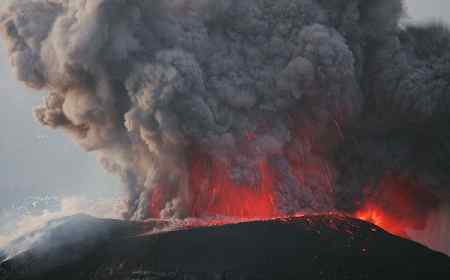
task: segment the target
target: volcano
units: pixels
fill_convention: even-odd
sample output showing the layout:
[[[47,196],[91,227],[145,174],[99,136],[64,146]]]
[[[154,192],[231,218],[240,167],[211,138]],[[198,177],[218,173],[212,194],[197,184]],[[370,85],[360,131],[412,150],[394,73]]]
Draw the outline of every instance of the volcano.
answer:
[[[197,227],[184,225],[180,230],[160,230],[169,226],[170,222],[154,220],[145,222],[132,222],[98,219],[83,215],[79,215],[52,221],[45,227],[13,242],[2,251],[0,278],[5,280],[28,279],[96,279],[294,279],[450,279],[450,258],[416,243],[390,234],[376,226],[353,218],[330,214],[240,222],[229,224]]]

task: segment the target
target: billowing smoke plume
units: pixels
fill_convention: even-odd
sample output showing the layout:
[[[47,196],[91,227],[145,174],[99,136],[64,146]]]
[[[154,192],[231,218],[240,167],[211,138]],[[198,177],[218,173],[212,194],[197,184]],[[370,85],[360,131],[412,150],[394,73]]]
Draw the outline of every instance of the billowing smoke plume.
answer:
[[[367,200],[379,198],[378,186],[385,176],[409,177],[435,195],[442,194],[449,200],[450,141],[449,136],[450,34],[445,27],[438,26],[402,28],[398,25],[403,9],[401,0],[246,0],[13,0],[2,10],[0,21],[3,37],[8,44],[11,63],[18,78],[31,87],[49,91],[43,105],[35,110],[36,117],[43,125],[62,129],[87,151],[96,151],[104,167],[121,177],[129,190],[128,218],[203,216],[211,214],[250,215],[255,209],[264,214],[284,214],[338,210],[355,211]]]

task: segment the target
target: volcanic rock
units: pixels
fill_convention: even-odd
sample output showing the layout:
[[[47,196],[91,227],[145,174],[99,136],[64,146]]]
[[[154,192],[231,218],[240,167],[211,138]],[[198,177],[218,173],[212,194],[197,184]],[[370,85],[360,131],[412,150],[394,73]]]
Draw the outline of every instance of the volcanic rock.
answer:
[[[185,227],[180,230],[166,231],[154,230],[169,225],[164,221],[153,221],[142,223],[98,219],[87,216],[78,215],[50,222],[48,226],[14,241],[1,252],[0,279],[10,280],[23,279],[56,280],[149,279],[308,279],[450,279],[450,258],[416,243],[394,236],[371,224],[351,218],[337,215],[317,215],[199,227]]]

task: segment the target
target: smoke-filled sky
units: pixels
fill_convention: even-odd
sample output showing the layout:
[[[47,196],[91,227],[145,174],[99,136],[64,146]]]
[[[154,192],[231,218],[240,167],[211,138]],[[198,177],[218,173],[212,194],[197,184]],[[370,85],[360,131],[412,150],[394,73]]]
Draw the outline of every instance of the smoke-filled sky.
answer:
[[[64,196],[71,195],[94,195],[98,193],[116,192],[120,189],[118,179],[106,173],[98,164],[93,154],[80,153],[80,148],[58,132],[42,127],[35,122],[30,108],[38,105],[41,101],[41,97],[14,79],[7,61],[5,48],[1,45],[0,54],[0,73],[1,77],[0,88],[2,96],[0,107],[0,118],[2,122],[2,130],[0,138],[0,211],[10,207],[12,203],[30,195],[44,195],[50,192]],[[407,0],[408,13],[413,21],[422,21],[432,19],[438,19],[450,22],[450,2],[446,0]]]

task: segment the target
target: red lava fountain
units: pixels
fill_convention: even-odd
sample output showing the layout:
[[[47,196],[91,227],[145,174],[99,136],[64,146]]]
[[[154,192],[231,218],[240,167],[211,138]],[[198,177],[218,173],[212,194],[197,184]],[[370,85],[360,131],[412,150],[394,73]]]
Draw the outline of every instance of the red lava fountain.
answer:
[[[259,169],[261,176],[259,184],[252,186],[243,186],[237,185],[232,179],[230,175],[230,168],[227,164],[214,159],[210,156],[205,154],[201,154],[193,157],[191,167],[190,184],[192,195],[191,215],[195,217],[208,216],[226,216],[246,219],[263,218],[271,218],[279,215],[275,204],[273,188],[274,186],[274,174],[266,160],[259,163]]]
[[[192,152],[190,157],[189,194],[189,216],[200,218],[216,218],[227,217],[242,220],[262,220],[289,216],[279,210],[277,202],[278,172],[267,159],[261,159],[256,168],[260,178],[253,184],[238,183],[234,180],[232,174],[233,167],[229,161],[223,161],[205,152]],[[369,188],[371,191],[365,194],[365,200],[359,210],[349,215],[354,217],[374,224],[395,235],[409,239],[408,230],[419,231],[426,229],[428,219],[439,203],[437,197],[412,178],[388,175],[382,178],[377,186]],[[290,152],[288,167],[301,187],[308,179],[321,180],[326,187],[316,190],[320,192],[326,192],[325,198],[332,196],[333,192],[333,179],[332,172],[325,167],[322,161],[304,161],[300,154]],[[164,188],[155,188],[150,200],[149,209],[151,216],[158,218],[166,200]],[[252,142],[257,136],[252,133],[245,134],[245,141]],[[302,213],[292,213],[293,217]],[[346,215],[350,213],[335,213]],[[299,137],[305,133],[300,133]]]
[[[371,198],[367,200],[361,209],[355,214],[356,218],[372,223],[391,233],[405,238],[409,238],[407,230],[421,230],[425,229],[428,217],[438,204],[438,200],[435,195],[431,193],[410,178],[402,177],[386,176],[381,180],[376,192]]]
[[[255,186],[246,186],[236,185],[230,177],[230,166],[205,154],[201,154],[192,159],[190,185],[193,195],[191,213],[193,217],[216,216],[232,217],[240,219],[268,219],[283,216],[277,209],[275,191],[276,175],[267,162],[263,160],[259,165],[261,179],[259,184]],[[375,192],[371,194],[360,210],[356,212],[353,216],[357,218],[374,224],[395,235],[409,239],[408,230],[419,231],[425,229],[429,216],[439,203],[435,195],[431,193],[411,178],[391,176],[382,178]]]

